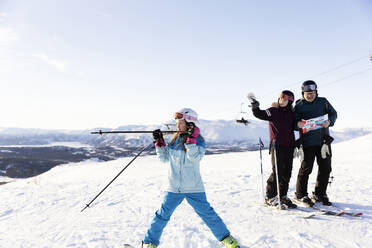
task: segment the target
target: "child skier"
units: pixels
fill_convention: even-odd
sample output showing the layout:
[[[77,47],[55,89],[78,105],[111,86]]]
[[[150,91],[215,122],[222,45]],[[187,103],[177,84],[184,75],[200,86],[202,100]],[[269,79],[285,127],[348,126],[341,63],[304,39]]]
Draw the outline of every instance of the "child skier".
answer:
[[[276,184],[275,161],[277,166],[279,182],[280,199],[280,203],[289,208],[296,208],[297,206],[287,197],[288,187],[291,175],[293,163],[294,141],[295,143],[294,130],[294,112],[292,104],[294,101],[294,95],[291,91],[285,90],[280,95],[278,101],[273,103],[271,108],[264,110],[260,110],[258,101],[253,97],[249,97],[251,102],[252,110],[254,116],[262,120],[270,121],[269,125],[270,139],[270,151],[272,158],[272,172],[267,181],[266,194],[266,198],[265,200],[266,204],[276,206],[279,202]],[[275,142],[275,155],[274,152],[273,142]]]
[[[142,248],[155,248],[159,245],[159,241],[163,231],[176,207],[186,198],[187,202],[193,207],[195,211],[202,219],[210,229],[216,238],[227,248],[239,248],[237,241],[231,236],[229,231],[224,223],[207,201],[205,191],[201,177],[199,167],[199,163],[205,153],[205,143],[199,129],[195,124],[198,120],[198,116],[196,112],[189,108],[185,108],[175,113],[176,125],[179,132],[175,134],[170,143],[166,144],[163,138],[161,131],[158,129],[153,132],[153,136],[155,141],[156,153],[162,162],[169,162],[170,166],[169,169],[168,184],[162,205],[159,210],[157,210],[148,230],[142,243]]]

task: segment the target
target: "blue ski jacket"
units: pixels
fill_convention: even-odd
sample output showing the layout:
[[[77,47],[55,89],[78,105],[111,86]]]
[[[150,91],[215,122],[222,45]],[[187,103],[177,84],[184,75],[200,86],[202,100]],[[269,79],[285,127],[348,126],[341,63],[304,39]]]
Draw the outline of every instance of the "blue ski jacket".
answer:
[[[167,146],[159,147],[156,148],[156,152],[159,158],[162,162],[170,164],[168,172],[168,185],[165,191],[176,193],[186,193],[205,192],[203,182],[200,173],[200,162],[204,155],[206,146],[203,138],[200,134],[196,139],[196,144],[185,144],[186,152],[183,149],[182,145],[177,146],[180,142],[180,135],[173,144],[167,144]]]

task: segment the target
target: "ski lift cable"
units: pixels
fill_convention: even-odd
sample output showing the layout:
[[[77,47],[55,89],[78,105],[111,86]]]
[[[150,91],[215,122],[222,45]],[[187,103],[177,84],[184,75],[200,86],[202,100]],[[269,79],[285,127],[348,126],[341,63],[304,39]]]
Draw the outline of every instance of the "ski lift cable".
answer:
[[[335,80],[322,84],[322,87],[326,87],[332,84],[338,83],[344,80],[357,76],[361,74],[368,73],[366,72],[372,71],[372,68],[370,68],[354,73],[350,74],[342,78]],[[234,105],[221,111],[213,113],[210,115],[208,116],[214,115],[218,113],[223,113],[228,111],[226,110],[230,110],[237,107]],[[267,94],[263,96],[266,96],[270,94]],[[274,92],[270,93],[271,94]]]
[[[344,80],[357,76],[361,74],[368,73],[366,72],[372,71],[372,68],[367,68],[369,69],[366,69],[350,74],[346,76],[329,82],[323,83],[321,85],[322,87],[326,87],[332,84],[338,83]],[[263,95],[266,96],[270,94],[265,94],[267,95]],[[294,84],[290,85],[291,86]],[[270,93],[271,94],[274,92]]]
[[[364,56],[358,58],[351,61],[335,67],[323,72],[316,74],[312,76],[306,78],[313,78],[321,76],[332,72],[340,69],[341,68],[342,68],[360,61],[364,59],[369,56],[364,55]],[[287,88],[298,84],[298,82],[297,82],[285,86],[280,89],[271,92],[263,96],[265,96],[270,95],[277,92],[282,89],[285,88]]]
[[[343,64],[339,66],[337,66],[324,72],[317,74],[311,77],[312,78],[318,77],[329,73],[337,70],[343,67],[353,64],[362,60],[366,58],[366,56],[361,56],[363,57],[360,57],[347,63]]]
[[[312,78],[317,77],[321,75],[324,75],[337,70],[341,68],[352,64],[358,62],[367,57],[372,60],[372,56],[368,56],[364,55],[365,56],[360,57],[349,62],[335,67],[331,69],[314,75],[314,76],[308,78]],[[367,72],[372,70],[372,68],[369,68],[364,70],[350,74],[342,78],[335,80],[322,84],[323,86],[327,86],[331,84],[334,84],[339,82],[353,77]],[[229,111],[237,107],[234,105],[214,113],[208,116],[211,116]],[[287,88],[291,86],[296,85],[299,83],[297,82],[292,84],[285,86],[280,89]],[[276,93],[280,90],[276,90],[262,96],[265,96],[270,95],[274,93]]]
[[[332,81],[328,82],[329,83],[325,83],[321,86],[324,87],[329,86],[329,85],[337,83],[346,79],[348,79],[352,77],[354,77],[358,75],[363,74],[369,71],[372,71],[372,68],[369,68],[352,74],[350,74],[342,78]]]

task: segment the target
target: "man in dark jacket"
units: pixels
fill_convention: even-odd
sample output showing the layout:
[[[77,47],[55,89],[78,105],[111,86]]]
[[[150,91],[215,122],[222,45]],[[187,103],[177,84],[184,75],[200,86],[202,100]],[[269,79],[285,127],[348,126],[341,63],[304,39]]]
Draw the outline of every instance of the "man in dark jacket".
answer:
[[[328,183],[331,170],[331,160],[330,143],[332,138],[329,135],[329,131],[328,127],[334,125],[337,118],[337,113],[325,97],[318,97],[317,84],[313,81],[309,80],[302,83],[302,92],[303,98],[297,101],[295,107],[295,130],[300,131],[300,139],[301,149],[303,149],[303,158],[297,179],[295,200],[303,203],[308,206],[313,206],[315,202],[321,202],[325,205],[332,205],[326,193]],[[304,124],[303,120],[307,120],[328,114],[328,120],[323,123],[320,128],[303,133]],[[308,178],[312,171],[315,158],[319,167],[316,183],[315,190],[313,193],[312,200],[308,197],[307,187],[308,185]]]
[[[285,205],[290,208],[295,208],[296,206],[287,196],[289,181],[290,181],[293,164],[294,141],[295,141],[293,125],[294,125],[294,112],[292,104],[294,101],[294,94],[290,91],[286,90],[281,93],[278,102],[274,102],[271,107],[265,110],[260,110],[259,106],[259,102],[254,99],[251,99],[252,111],[255,117],[260,118],[258,119],[269,121],[270,143],[270,150],[272,157],[272,172],[267,181],[266,194],[266,198],[265,200],[268,205],[278,205],[279,201],[277,197],[278,193],[277,194],[275,167],[275,160],[277,165],[279,185],[280,203]],[[275,141],[276,152],[274,153],[273,147]]]

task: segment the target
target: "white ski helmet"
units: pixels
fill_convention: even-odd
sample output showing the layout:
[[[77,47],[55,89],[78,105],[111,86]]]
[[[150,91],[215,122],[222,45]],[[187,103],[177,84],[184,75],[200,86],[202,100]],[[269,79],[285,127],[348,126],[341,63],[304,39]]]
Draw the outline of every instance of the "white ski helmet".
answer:
[[[180,110],[176,112],[175,111],[174,118],[177,119],[183,119],[187,121],[187,122],[191,122],[198,123],[198,114],[193,110],[189,108],[184,108]]]

